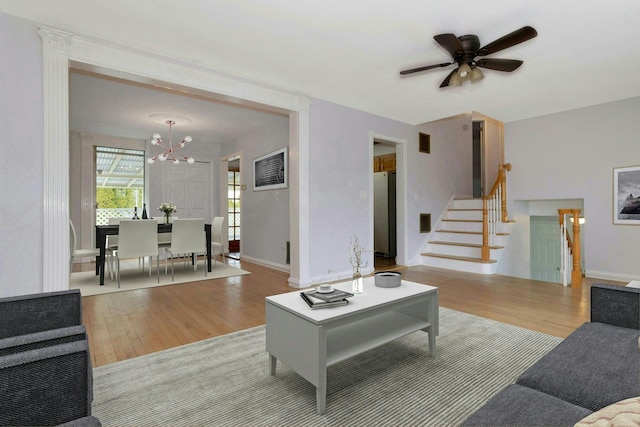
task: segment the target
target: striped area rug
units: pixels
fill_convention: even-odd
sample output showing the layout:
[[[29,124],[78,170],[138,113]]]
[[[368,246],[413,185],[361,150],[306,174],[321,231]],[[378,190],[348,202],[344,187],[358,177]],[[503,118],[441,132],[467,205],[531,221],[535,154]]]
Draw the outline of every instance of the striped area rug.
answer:
[[[268,358],[265,348],[265,331],[263,326],[100,367],[94,370],[94,394],[93,413],[106,426],[382,426],[453,426],[458,424],[559,342],[559,338],[440,307],[440,330],[435,358],[429,355],[426,333],[419,331],[329,368],[327,407],[325,415],[317,415],[314,387],[278,361],[276,377],[268,375]]]

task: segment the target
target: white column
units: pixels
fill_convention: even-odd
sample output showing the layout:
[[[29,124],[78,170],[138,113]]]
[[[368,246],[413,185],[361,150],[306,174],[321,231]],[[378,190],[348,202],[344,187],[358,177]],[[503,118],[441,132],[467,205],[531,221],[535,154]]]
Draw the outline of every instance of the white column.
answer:
[[[290,196],[290,276],[288,281],[291,286],[298,287],[305,287],[311,284],[309,280],[310,275],[309,242],[309,182],[308,178],[309,164],[309,111],[310,101],[306,101],[298,112],[290,114],[289,123],[290,127],[289,148],[289,174]]]
[[[69,289],[69,261],[70,257],[69,232],[69,119],[68,115],[69,101],[68,81],[69,77],[69,48],[71,41],[71,34],[44,27],[40,27],[38,32],[43,41],[44,109],[44,183],[43,292],[48,292]]]

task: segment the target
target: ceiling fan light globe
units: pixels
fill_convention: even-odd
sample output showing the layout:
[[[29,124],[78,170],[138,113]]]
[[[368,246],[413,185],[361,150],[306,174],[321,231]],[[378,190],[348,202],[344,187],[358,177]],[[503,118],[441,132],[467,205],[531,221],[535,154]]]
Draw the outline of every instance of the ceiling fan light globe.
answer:
[[[148,158],[147,161],[147,163],[152,164],[156,161],[155,160],[154,158]]]
[[[472,71],[469,65],[468,64],[464,64],[459,67],[459,68],[456,74],[457,74],[460,79],[464,81],[469,79]]]
[[[195,160],[193,157],[189,157],[187,160],[187,163],[192,164],[196,161]]]
[[[160,154],[158,157],[159,160],[162,161],[166,161],[167,157],[167,155],[165,154]]]
[[[479,68],[476,67],[472,69],[470,76],[470,81],[473,82],[479,81],[485,78],[482,72]]]
[[[462,81],[459,77],[458,75],[458,71],[456,69],[456,72],[452,74],[452,75],[449,81],[449,86],[460,86],[462,85]]]
[[[184,138],[184,142],[190,142],[192,141],[192,137],[191,136],[187,136]]]
[[[177,165],[180,162],[179,159],[175,158],[176,159],[173,159],[172,163]]]
[[[162,136],[158,133],[154,133],[152,137],[153,137],[154,140],[159,140],[161,137]]]

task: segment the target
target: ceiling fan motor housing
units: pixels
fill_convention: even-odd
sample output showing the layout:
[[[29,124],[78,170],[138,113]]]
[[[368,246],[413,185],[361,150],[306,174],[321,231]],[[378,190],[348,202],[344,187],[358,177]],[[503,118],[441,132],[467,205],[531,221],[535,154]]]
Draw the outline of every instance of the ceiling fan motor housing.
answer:
[[[480,48],[480,43],[478,35],[464,35],[458,37],[458,41],[459,40],[465,52],[457,52],[454,59],[460,66],[464,63],[474,67],[474,58],[478,56],[478,52]]]

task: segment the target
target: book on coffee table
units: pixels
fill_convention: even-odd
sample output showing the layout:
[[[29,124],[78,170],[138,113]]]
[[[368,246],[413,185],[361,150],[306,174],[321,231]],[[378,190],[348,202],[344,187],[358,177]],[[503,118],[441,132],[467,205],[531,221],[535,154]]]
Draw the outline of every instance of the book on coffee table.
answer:
[[[348,304],[348,300],[345,298],[338,300],[330,301],[326,301],[319,299],[313,297],[315,296],[308,295],[304,292],[301,292],[300,295],[302,298],[308,305],[312,309],[317,309],[334,307],[339,306],[343,306]]]
[[[313,289],[302,292],[306,295],[327,302],[339,301],[346,298],[353,297],[355,294],[342,290],[334,289],[330,292],[321,292],[316,289]]]

